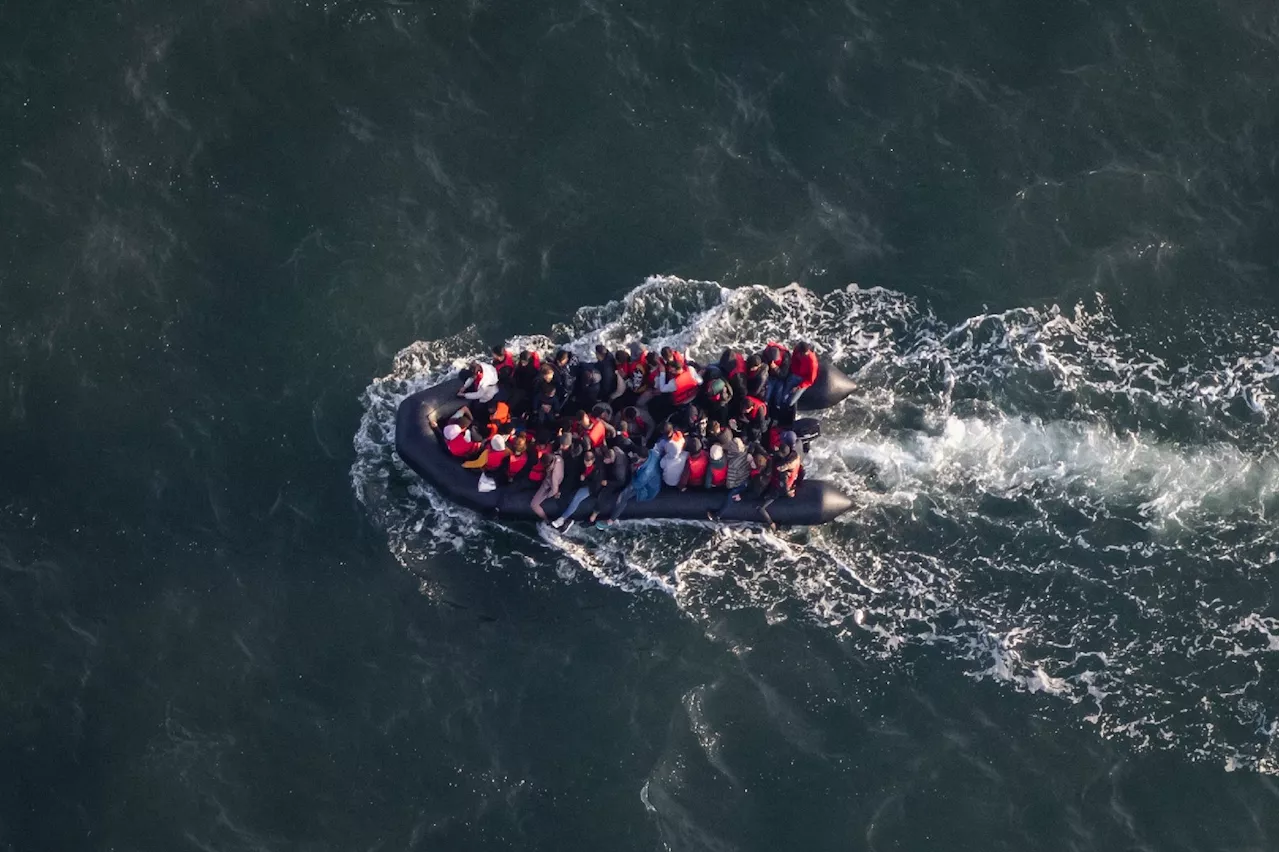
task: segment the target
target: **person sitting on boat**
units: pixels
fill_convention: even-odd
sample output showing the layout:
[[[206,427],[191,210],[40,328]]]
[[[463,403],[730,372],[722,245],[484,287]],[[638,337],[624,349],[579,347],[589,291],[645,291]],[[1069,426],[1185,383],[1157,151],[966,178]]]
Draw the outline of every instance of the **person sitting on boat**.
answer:
[[[499,389],[497,373],[492,364],[473,361],[468,366],[469,376],[456,394],[460,398],[482,402],[487,402],[495,396]]]
[[[588,518],[588,523],[596,523],[600,514],[608,510],[616,504],[620,493],[629,483],[632,465],[628,454],[621,449],[607,444],[602,452],[600,460],[603,470],[600,490],[596,495],[594,504]]]
[[[510,425],[511,421],[510,406],[505,402],[496,398],[491,400],[486,404],[487,420],[487,435],[491,437],[497,434],[502,428]]]
[[[559,349],[555,353],[551,364],[561,397],[566,402],[574,395],[580,366],[576,355],[565,349]]]
[[[626,390],[614,353],[602,344],[597,344],[595,348],[597,361],[592,366],[599,372],[601,379],[601,400],[612,403],[620,397]]]
[[[727,348],[723,351],[717,366],[721,376],[725,381],[730,381],[739,375],[746,374],[746,357],[739,351]]]
[[[743,402],[740,418],[735,422],[736,430],[749,443],[761,440],[766,434],[770,424],[768,408],[764,401],[753,396],[747,396]]]
[[[616,435],[617,431],[613,426],[602,418],[593,415],[583,410],[579,410],[575,415],[571,428],[575,436],[583,441],[593,449],[597,449],[605,444],[607,439]]]
[[[702,403],[709,420],[724,423],[730,418],[730,404],[734,397],[734,393],[730,385],[724,378],[717,376],[702,386]]]
[[[512,383],[516,362],[514,353],[502,344],[492,346],[492,364],[498,377],[499,386],[509,387]]]
[[[579,374],[575,390],[574,402],[577,406],[585,410],[589,410],[602,401],[603,395],[603,382],[600,372],[593,364],[582,369]]]
[[[547,516],[542,504],[550,499],[560,499],[561,486],[565,476],[565,464],[564,453],[572,444],[572,437],[566,433],[543,460],[543,473],[540,486],[533,496],[530,505],[533,512],[543,521],[547,521]]]
[[[702,380],[700,376],[692,367],[674,361],[666,365],[656,384],[656,390],[662,394],[660,406],[657,401],[650,401],[650,408],[656,420],[661,420],[672,414],[680,412],[696,400]]]
[[[619,349],[614,352],[614,357],[618,372],[623,384],[623,390],[618,399],[618,404],[624,407],[636,403],[643,389],[644,371],[643,356],[648,354],[641,350],[639,358],[628,349]]]
[[[710,444],[706,454],[707,458],[706,469],[700,486],[707,490],[726,488],[728,465],[725,448],[719,444]]]
[[[687,438],[686,443],[687,460],[678,485],[679,491],[685,491],[688,487],[703,488],[705,483],[710,456],[701,439],[695,436]]]
[[[450,454],[459,459],[468,460],[477,457],[483,448],[482,442],[473,435],[473,419],[469,410],[464,406],[449,419],[443,429],[442,434],[446,448]]]
[[[771,455],[762,447],[755,445],[751,450],[750,455],[751,465],[747,485],[745,490],[748,497],[755,499],[763,499],[773,480],[773,461]]]
[[[664,369],[663,364],[658,354],[654,352],[646,352],[640,368],[641,376],[641,382],[636,405],[646,408],[654,398],[659,394],[658,385],[663,376]]]
[[[498,485],[508,485],[518,480],[522,474],[526,475],[530,468],[533,454],[529,451],[527,437],[522,434],[516,434],[507,441],[505,447],[505,453],[496,467],[491,469],[486,465],[488,471]]]
[[[709,420],[707,424],[706,440],[708,447],[720,445],[726,454],[730,453],[730,448],[733,438],[732,432],[724,425],[720,421],[714,420]]]
[[[757,354],[752,354],[746,361],[746,370],[743,375],[744,391],[743,397],[752,396],[762,400],[766,400],[769,375],[768,370],[761,357]]]
[[[817,356],[807,342],[802,341],[797,343],[792,353],[790,363],[790,375],[786,387],[785,397],[780,404],[793,411],[804,392],[816,382],[819,372],[819,362]]]
[[[551,522],[552,526],[559,530],[566,530],[574,525],[571,517],[584,501],[599,494],[605,483],[605,468],[594,450],[588,448],[582,454],[582,469],[577,478],[577,487],[568,505],[558,518]]]
[[[659,356],[665,366],[675,365],[679,368],[683,368],[688,365],[684,354],[678,350],[669,347],[663,347],[660,351]]]
[[[762,399],[771,406],[771,414],[775,416],[781,411],[783,395],[785,393],[789,376],[790,352],[780,344],[770,343],[762,353],[761,359],[766,368],[767,373],[766,394]]]
[[[685,439],[684,435],[669,421],[663,424],[660,434],[660,439],[656,442],[655,447],[664,453],[666,445],[670,444],[675,445],[677,452],[683,452]]]
[[[776,500],[794,498],[798,484],[802,474],[802,468],[800,456],[793,446],[783,442],[772,460],[772,471],[770,484],[763,494],[759,511],[770,529],[776,529],[777,525],[767,510]]]
[[[518,354],[508,392],[508,401],[514,416],[519,417],[525,416],[531,411],[540,372],[540,359],[535,351],[525,349]]]
[[[685,442],[682,435],[679,440],[665,439],[659,444],[662,454],[659,463],[661,470],[662,482],[666,485],[678,488],[686,466],[688,454],[685,450]]]
[[[732,503],[740,501],[743,493],[749,487],[754,469],[752,457],[741,440],[736,438],[731,441],[730,448],[725,454],[726,469],[724,486],[726,490],[724,501],[717,510],[708,513],[708,518],[717,522]]]

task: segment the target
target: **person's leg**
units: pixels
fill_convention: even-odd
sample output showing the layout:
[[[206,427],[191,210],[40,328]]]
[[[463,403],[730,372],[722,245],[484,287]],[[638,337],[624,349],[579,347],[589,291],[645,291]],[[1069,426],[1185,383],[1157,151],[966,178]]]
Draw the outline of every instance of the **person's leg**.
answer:
[[[787,407],[794,410],[799,400],[807,388],[799,388],[800,380],[798,376],[793,376],[788,379],[787,396],[785,403]]]
[[[567,507],[561,514],[557,520],[558,523],[562,523],[573,515],[582,502],[589,496],[589,489],[585,486],[581,486],[576,490]]]
[[[775,498],[771,497],[766,497],[759,507],[759,512],[764,518],[766,523],[771,530],[776,529],[777,526],[768,511],[768,507],[774,502]]]
[[[609,519],[609,523],[616,521],[622,513],[630,499],[634,496],[634,490],[633,485],[629,484],[619,492],[614,506]]]
[[[542,503],[549,498],[552,493],[549,486],[549,482],[544,482],[536,491],[530,504],[532,510],[543,522],[547,521],[547,517],[542,507]]]
[[[723,502],[717,510],[709,514],[710,520],[719,520],[723,513],[731,507],[732,503],[739,499],[747,485],[743,484],[729,489]]]

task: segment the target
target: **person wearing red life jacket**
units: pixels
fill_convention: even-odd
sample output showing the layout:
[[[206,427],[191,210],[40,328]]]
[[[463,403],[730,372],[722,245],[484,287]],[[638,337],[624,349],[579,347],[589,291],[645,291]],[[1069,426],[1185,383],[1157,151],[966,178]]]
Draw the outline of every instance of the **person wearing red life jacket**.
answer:
[[[763,398],[770,406],[772,416],[777,416],[783,407],[784,400],[789,374],[790,352],[786,347],[774,342],[770,342],[762,354],[762,361],[765,365],[767,370],[767,381],[766,394]]]
[[[721,375],[726,381],[730,381],[737,376],[746,373],[746,357],[739,351],[726,348],[721,355],[718,365]]]
[[[642,378],[636,405],[647,407],[652,399],[659,395],[658,384],[663,379],[664,366],[657,352],[646,352],[640,367]]]
[[[469,410],[464,407],[447,422],[442,431],[442,435],[446,448],[451,455],[462,460],[469,460],[477,457],[483,448],[483,443],[475,438],[472,433],[473,422]]]
[[[688,456],[680,479],[679,490],[684,491],[690,486],[697,488],[704,488],[710,458],[708,453],[699,437],[690,437],[686,443],[686,449]]]
[[[752,354],[746,361],[746,371],[742,375],[745,392],[744,396],[752,396],[762,400],[766,399],[769,374],[767,366],[758,354]]]
[[[597,449],[604,445],[607,439],[616,435],[616,429],[602,418],[594,416],[588,412],[580,410],[576,414],[571,428],[575,435],[587,443],[592,449]]]
[[[728,462],[724,446],[718,443],[710,444],[707,454],[707,467],[703,478],[702,487],[708,490],[726,488],[728,473]]]
[[[516,363],[514,353],[501,344],[492,347],[492,364],[497,374],[500,386],[506,387],[511,385]]]
[[[771,479],[768,487],[762,496],[762,502],[759,508],[760,513],[771,530],[778,528],[767,509],[777,500],[795,498],[796,489],[802,473],[801,459],[794,447],[784,442],[773,456]]]
[[[605,485],[607,466],[601,461],[600,454],[589,448],[584,451],[582,461],[582,471],[578,477],[578,486],[571,498],[569,504],[557,519],[550,523],[558,530],[567,531],[574,523],[571,517],[584,501],[597,496]]]
[[[737,423],[739,433],[750,443],[761,440],[767,433],[769,422],[768,408],[764,401],[753,396],[749,396],[743,401],[741,418]]]
[[[505,466],[510,454],[506,437],[501,434],[494,434],[488,439],[484,459],[483,470],[492,477]]]
[[[656,420],[663,420],[694,402],[699,392],[702,379],[692,367],[679,365],[674,362],[666,365],[656,387],[657,391],[662,394],[661,403],[651,402],[650,409]]]
[[[664,365],[669,365],[674,364],[681,369],[686,366],[687,362],[683,353],[670,347],[663,347],[660,351],[660,357]]]
[[[526,437],[522,433],[512,437],[507,441],[505,455],[497,468],[491,471],[491,475],[499,485],[506,485],[518,480],[531,466],[531,459],[533,454],[529,449]]]
[[[725,477],[724,486],[726,490],[724,500],[718,509],[708,513],[708,518],[713,521],[718,521],[734,502],[741,501],[743,493],[753,484],[756,474],[756,467],[751,454],[748,453],[741,439],[734,438],[724,455],[725,463]],[[721,447],[717,446],[712,448],[712,454]]]

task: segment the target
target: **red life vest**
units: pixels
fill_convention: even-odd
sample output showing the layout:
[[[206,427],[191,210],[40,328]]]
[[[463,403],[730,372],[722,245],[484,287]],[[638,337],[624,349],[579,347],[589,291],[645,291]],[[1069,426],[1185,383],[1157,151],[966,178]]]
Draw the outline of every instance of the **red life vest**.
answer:
[[[675,388],[673,392],[673,401],[675,405],[680,406],[688,404],[696,398],[699,386],[697,379],[690,368],[685,367],[675,376]]]
[[[589,417],[590,423],[585,429],[578,423],[574,423],[574,431],[587,440],[592,448],[597,448],[603,445],[607,437],[607,432],[604,424],[599,418],[593,417]]]
[[[587,465],[584,469],[582,475],[583,481],[589,479],[595,468],[595,464],[593,462],[591,465]]]
[[[545,478],[546,472],[546,459],[548,454],[541,453],[535,448],[531,453],[535,460],[532,468],[530,469],[529,476],[530,481],[539,482]]]
[[[481,443],[477,441],[471,441],[468,436],[468,430],[464,429],[451,440],[446,441],[446,445],[450,453],[456,457],[466,457],[472,455],[481,447]]]
[[[771,451],[776,451],[780,445],[782,429],[779,426],[775,425],[770,428],[766,434],[765,441],[766,447]]]
[[[535,371],[540,370],[541,362],[541,357],[537,351],[530,350],[530,361]]]
[[[698,487],[702,487],[705,477],[709,460],[708,454],[704,451],[688,457],[688,467],[689,483]]]
[[[726,464],[719,467],[711,467],[711,487],[725,487],[727,480],[728,465]]]
[[[520,454],[508,453],[506,460],[507,464],[507,473],[511,478],[515,478],[526,466],[529,460],[530,453],[526,451]]]
[[[775,364],[781,361],[787,350],[783,345],[773,341],[769,341],[766,345],[765,349],[762,354],[762,361],[767,365]],[[776,357],[772,358],[765,357],[772,348],[776,353]]]
[[[744,374],[747,370],[745,356],[740,352],[732,352],[733,363],[726,378],[731,380],[735,375]]]
[[[665,363],[675,363],[683,370],[686,366],[686,360],[684,355],[677,350],[671,349],[671,359]]]
[[[486,455],[484,468],[486,472],[492,472],[498,469],[510,455],[507,450],[495,451],[491,447]]]
[[[493,365],[496,371],[500,371],[504,369],[510,370],[514,370],[515,364],[514,354],[508,349],[504,349],[501,358],[495,357],[493,360]]]
[[[747,396],[743,405],[743,410],[744,418],[749,421],[754,420],[761,411],[767,412],[767,404],[755,397]]]

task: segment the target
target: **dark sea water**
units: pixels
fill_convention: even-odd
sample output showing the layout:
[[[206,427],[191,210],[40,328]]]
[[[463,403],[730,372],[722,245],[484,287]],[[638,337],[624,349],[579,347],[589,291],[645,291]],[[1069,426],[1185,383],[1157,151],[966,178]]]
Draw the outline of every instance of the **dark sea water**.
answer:
[[[12,2],[0,2],[0,850],[1271,850],[1277,847],[1277,649],[1277,17],[1274,3],[818,3]],[[646,524],[559,534],[481,519],[446,504],[394,459],[391,415],[398,400],[492,342],[673,341],[700,355],[781,335],[808,338],[862,383],[857,396],[829,413],[810,468],[854,496],[854,511],[813,531]]]

